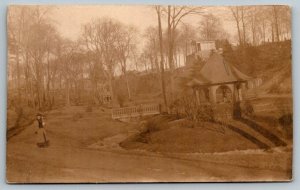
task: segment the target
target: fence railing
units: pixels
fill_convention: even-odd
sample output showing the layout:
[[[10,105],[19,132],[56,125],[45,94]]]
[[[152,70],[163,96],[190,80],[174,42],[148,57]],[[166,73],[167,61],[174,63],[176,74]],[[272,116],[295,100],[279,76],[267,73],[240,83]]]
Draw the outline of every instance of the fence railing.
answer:
[[[142,116],[159,114],[160,112],[160,105],[158,104],[148,104],[146,105],[141,105],[129,107],[121,108],[113,108],[112,111],[112,118],[115,119],[127,118],[138,117]]]

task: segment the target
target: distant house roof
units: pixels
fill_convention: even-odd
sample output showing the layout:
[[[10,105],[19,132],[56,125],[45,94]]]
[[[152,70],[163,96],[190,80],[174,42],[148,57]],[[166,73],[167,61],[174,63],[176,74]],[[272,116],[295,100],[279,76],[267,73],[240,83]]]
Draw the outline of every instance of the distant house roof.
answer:
[[[199,67],[192,69],[190,70],[193,70],[194,74],[187,74],[189,75],[189,79],[187,83],[186,83],[188,86],[205,85],[228,83],[240,81],[246,81],[251,79],[252,78],[248,76],[240,71],[234,66],[230,63],[224,60],[223,56],[220,54],[215,52],[211,54],[211,56],[207,59],[206,63]]]

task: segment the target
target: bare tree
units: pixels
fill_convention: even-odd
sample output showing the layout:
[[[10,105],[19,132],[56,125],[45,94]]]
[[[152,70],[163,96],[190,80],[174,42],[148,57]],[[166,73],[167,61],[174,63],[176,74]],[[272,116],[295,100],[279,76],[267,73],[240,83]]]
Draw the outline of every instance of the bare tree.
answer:
[[[279,15],[280,7],[278,6],[273,5],[272,8],[273,21],[273,25],[275,29],[275,41],[280,41],[279,24]]]
[[[229,7],[230,10],[233,16],[234,20],[236,24],[237,31],[239,40],[239,44],[242,46],[244,46],[246,42],[246,17],[245,19],[246,14],[245,7],[243,6],[236,6],[234,7]]]
[[[168,26],[167,27],[168,47],[168,62],[170,70],[174,70],[174,64],[173,60],[175,41],[175,33],[178,26],[183,20],[186,17],[190,15],[201,15],[205,12],[203,7],[196,7],[178,6],[174,6],[168,5],[167,8],[164,8],[163,11],[167,16],[167,22]]]
[[[271,6],[271,11],[272,25],[272,29],[274,37],[274,41],[281,41],[281,39],[283,39],[284,32],[289,38],[290,36],[290,26],[291,28],[290,19],[291,21],[290,17],[291,15],[290,10],[288,6],[274,5]],[[286,31],[283,31],[284,30]]]
[[[70,106],[70,94],[72,75],[72,71],[73,57],[75,50],[76,46],[72,42],[68,41],[70,42],[66,42],[63,48],[64,48],[64,52],[63,56],[61,60],[61,73],[64,79],[65,87],[65,104],[66,106]]]
[[[95,20],[83,26],[84,31],[83,32],[83,40],[85,43],[87,49],[95,54],[96,61],[99,65],[97,67],[105,72],[105,76],[108,78],[109,84],[109,92],[110,90],[112,100],[114,99],[113,88],[113,82],[116,64],[118,63],[117,48],[117,41],[121,27],[121,23],[116,20],[109,18],[104,18]]]
[[[174,60],[174,55],[176,44],[175,45],[176,30],[180,22],[181,23],[182,22],[184,18],[190,15],[200,15],[204,13],[204,8],[202,7],[198,7],[178,6],[173,6],[169,5],[165,8],[161,10],[165,13],[167,17],[167,36],[168,52],[167,50],[168,56],[168,63],[171,75],[170,86],[171,84],[171,97],[169,98],[173,99],[174,93],[173,95],[174,87],[174,81],[173,70],[175,69]]]
[[[136,46],[136,42],[137,30],[136,28],[132,26],[128,26],[122,25],[119,30],[120,30],[119,33],[118,38],[115,40],[117,41],[116,46],[116,51],[117,51],[116,55],[120,64],[122,73],[125,77],[127,90],[129,100],[131,100],[131,96],[130,87],[128,80],[127,74],[128,60],[130,57],[132,52],[135,50]]]
[[[162,93],[165,107],[166,107],[167,109],[168,105],[166,94],[165,79],[164,68],[164,64],[163,47],[163,41],[162,32],[161,15],[161,6],[155,6],[156,14],[157,12],[158,26],[158,34],[159,38],[160,56],[160,61],[161,77]]]
[[[142,36],[146,39],[146,43],[144,47],[144,51],[151,63],[151,69],[156,71],[158,74],[160,70],[159,62],[158,62],[159,44],[158,28],[156,28],[152,26],[151,26],[146,29],[144,35]]]
[[[50,8],[42,8],[38,6],[35,6],[31,8],[23,7],[12,7],[12,9],[20,9],[13,12],[18,14],[13,16],[16,22],[10,22],[12,23],[16,23],[15,28],[12,28],[13,39],[15,39],[16,51],[16,55],[18,83],[18,92],[21,88],[20,84],[21,70],[20,72],[21,62],[24,69],[25,87],[27,94],[31,94],[31,97],[27,96],[27,102],[33,102],[40,108],[47,102],[46,97],[45,84],[47,79],[44,75],[43,68],[47,59],[49,62],[51,47],[49,45],[52,40],[53,42],[53,37],[56,38],[53,26],[49,21],[47,15],[51,10]],[[35,100],[30,101],[32,97]],[[47,57],[47,50],[48,52],[48,60]]]
[[[258,11],[256,6],[252,7],[250,7],[249,10],[249,17],[250,27],[252,39],[252,45],[257,45],[257,39],[258,41],[257,37],[258,23]]]
[[[18,15],[12,15],[13,13],[12,14],[13,11],[9,11],[8,14],[8,18],[9,22],[8,26],[9,36],[9,52],[15,55],[14,57],[15,57],[16,68],[17,82],[17,104],[21,103],[20,102],[21,97],[20,78],[20,54],[19,56],[21,49],[21,37],[23,33],[23,27],[22,22],[24,22],[24,9],[20,9],[22,10],[14,10],[15,14],[17,11]],[[14,22],[13,23],[13,18],[16,18],[16,21]],[[13,8],[9,9],[11,10]]]
[[[256,24],[258,35],[260,39],[259,41],[263,42],[264,44],[267,40],[268,36],[268,25],[270,17],[269,16],[268,12],[267,7],[260,7],[262,8],[257,8],[257,14],[256,12],[257,20],[257,26]]]
[[[211,14],[204,15],[202,20],[199,23],[199,27],[201,35],[202,38],[206,40],[216,40],[218,37],[219,39],[220,33],[223,31],[221,22],[217,17],[210,13]]]

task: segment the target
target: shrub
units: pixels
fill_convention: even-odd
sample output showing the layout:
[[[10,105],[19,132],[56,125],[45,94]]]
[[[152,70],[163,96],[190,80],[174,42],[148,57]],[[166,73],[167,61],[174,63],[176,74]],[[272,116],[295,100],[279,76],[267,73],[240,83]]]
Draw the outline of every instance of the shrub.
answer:
[[[240,107],[240,102],[236,102],[235,104],[234,102],[233,109],[233,118],[237,119],[240,118],[241,118],[242,112],[241,105]]]
[[[242,113],[246,115],[247,116],[253,116],[254,112],[254,110],[253,106],[249,101],[245,101],[242,105],[241,110],[242,108]]]
[[[149,133],[157,131],[164,129],[165,129],[169,126],[168,123],[168,122],[172,121],[176,119],[177,118],[171,115],[163,115],[161,116],[156,116],[150,119],[144,123],[143,124],[145,129],[144,130],[145,133]]]
[[[214,113],[212,107],[209,105],[200,105],[202,106],[198,106],[197,110],[197,114],[196,117],[198,122],[201,121],[213,121],[214,119]]]
[[[196,121],[197,122],[206,121],[210,121],[214,120],[214,113],[211,105],[209,104],[198,105],[195,99],[196,98],[194,98],[190,96],[185,96],[180,99],[176,100],[176,103],[174,103],[172,109],[176,111],[175,112],[178,119],[179,118],[185,117],[190,120]]]

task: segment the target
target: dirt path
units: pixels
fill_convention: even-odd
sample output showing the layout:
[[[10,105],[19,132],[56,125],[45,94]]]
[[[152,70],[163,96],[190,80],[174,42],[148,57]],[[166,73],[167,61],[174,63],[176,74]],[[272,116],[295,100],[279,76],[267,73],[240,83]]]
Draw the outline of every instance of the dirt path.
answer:
[[[83,108],[76,107],[66,109],[58,110],[51,112],[47,115],[47,130],[51,145],[49,148],[41,149],[36,147],[35,142],[35,126],[31,125],[20,134],[14,137],[8,141],[7,150],[7,180],[10,182],[23,182],[36,183],[43,182],[51,183],[60,182],[64,183],[77,182],[155,182],[187,181],[191,182],[196,181],[225,181],[254,180],[258,181],[265,180],[288,179],[290,173],[280,170],[271,170],[236,166],[228,164],[214,163],[186,158],[175,157],[171,157],[161,154],[145,152],[129,151],[120,148],[117,144],[137,129],[135,125],[131,125],[111,120],[110,118],[109,111],[100,109],[95,110],[91,113],[86,113]]]
[[[37,150],[34,146],[30,145],[19,144],[12,147],[16,152],[21,152],[22,146],[31,146],[32,150],[12,155],[8,155],[9,160],[8,165],[8,179],[11,183],[15,181],[22,182],[32,182],[34,183],[43,182],[132,182],[138,181],[145,182],[162,181],[166,182],[173,181],[220,181],[229,180],[234,181],[238,180],[272,180],[285,178],[286,174],[280,171],[264,170],[250,168],[246,168],[220,164],[182,159],[167,158],[156,155],[144,155],[128,154],[120,152],[99,151],[84,149],[77,149],[73,148],[67,150],[62,147],[52,147],[47,149]]]

